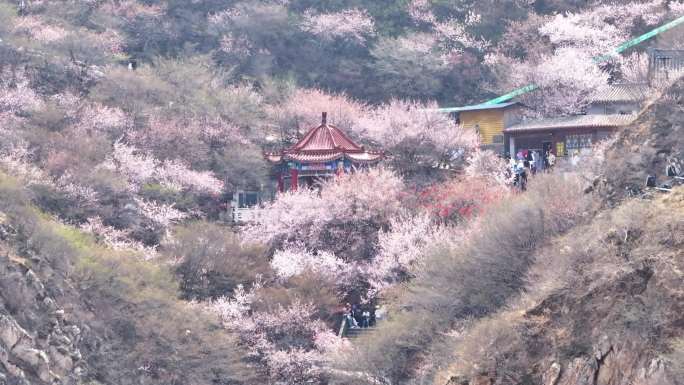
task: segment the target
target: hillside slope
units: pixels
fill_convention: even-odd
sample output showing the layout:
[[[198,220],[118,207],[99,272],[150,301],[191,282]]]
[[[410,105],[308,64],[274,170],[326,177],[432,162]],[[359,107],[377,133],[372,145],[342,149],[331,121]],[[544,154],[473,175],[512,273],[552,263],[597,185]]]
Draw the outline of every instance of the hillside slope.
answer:
[[[0,384],[245,384],[253,378],[241,361],[244,354],[235,346],[234,339],[207,315],[177,299],[177,285],[169,271],[145,261],[130,252],[118,252],[105,248],[77,229],[57,223],[31,206],[25,191],[12,179],[0,173],[0,308]]]
[[[673,193],[624,200],[627,190],[640,191],[646,174],[657,175],[662,181],[667,157],[682,157],[684,150],[682,92],[684,81],[672,87],[645,111],[635,126],[621,133],[607,155],[605,197],[614,207],[603,210],[591,221],[550,242],[539,255],[528,277],[526,294],[495,315],[475,322],[457,339],[451,367],[441,373],[436,383],[454,385],[471,384],[616,385],[682,385],[684,352],[681,348],[684,329],[684,188],[678,186]]]

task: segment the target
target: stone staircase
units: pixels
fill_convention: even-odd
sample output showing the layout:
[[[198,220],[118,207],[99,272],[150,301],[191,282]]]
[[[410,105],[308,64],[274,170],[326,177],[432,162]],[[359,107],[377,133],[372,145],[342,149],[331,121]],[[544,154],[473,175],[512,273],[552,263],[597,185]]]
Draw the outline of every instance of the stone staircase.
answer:
[[[343,335],[344,338],[349,338],[347,339],[353,340],[359,337],[372,332],[376,328],[374,327],[370,327],[366,328],[346,328],[345,332]]]

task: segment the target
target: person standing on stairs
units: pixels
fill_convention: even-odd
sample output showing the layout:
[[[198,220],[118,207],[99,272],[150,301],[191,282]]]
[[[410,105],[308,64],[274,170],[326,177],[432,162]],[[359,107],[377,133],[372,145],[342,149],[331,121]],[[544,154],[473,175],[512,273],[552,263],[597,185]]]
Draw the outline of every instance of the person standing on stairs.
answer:
[[[359,323],[363,320],[362,319],[361,308],[359,304],[355,303],[353,305],[352,303],[351,312],[352,316],[358,324]]]
[[[368,328],[370,325],[370,321],[371,315],[369,310],[367,309],[362,312],[362,327],[364,328]]]
[[[358,322],[356,320],[353,313],[353,307],[351,306],[347,303],[346,307],[345,308],[345,312],[344,317],[347,323],[347,326],[352,329],[355,329],[359,328]]]

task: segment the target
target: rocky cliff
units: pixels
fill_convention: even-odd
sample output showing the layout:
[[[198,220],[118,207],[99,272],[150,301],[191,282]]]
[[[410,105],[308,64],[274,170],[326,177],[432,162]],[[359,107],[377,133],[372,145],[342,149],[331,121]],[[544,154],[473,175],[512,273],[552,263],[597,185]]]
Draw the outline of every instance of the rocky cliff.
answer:
[[[78,293],[61,277],[55,276],[48,266],[41,266],[40,261],[33,261],[17,256],[8,243],[10,238],[17,235],[16,229],[10,225],[6,215],[0,213],[0,384],[78,383],[85,373],[87,367],[79,347],[84,343],[83,337],[89,338],[89,328],[81,321],[73,319],[72,312],[64,309],[64,298],[78,298]],[[76,305],[69,300],[71,306]]]

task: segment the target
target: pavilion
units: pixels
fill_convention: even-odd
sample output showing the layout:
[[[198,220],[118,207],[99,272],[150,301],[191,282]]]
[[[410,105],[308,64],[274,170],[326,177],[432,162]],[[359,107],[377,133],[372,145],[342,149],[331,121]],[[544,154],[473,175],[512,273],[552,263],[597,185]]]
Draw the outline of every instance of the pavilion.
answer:
[[[323,111],[321,125],[311,129],[294,145],[278,152],[265,154],[266,159],[274,166],[274,171],[278,181],[277,190],[282,193],[288,185],[289,190],[295,190],[301,185],[312,186],[318,180],[376,164],[384,158],[384,154],[379,151],[366,150],[363,146],[358,145],[341,130],[327,122],[327,113]]]

